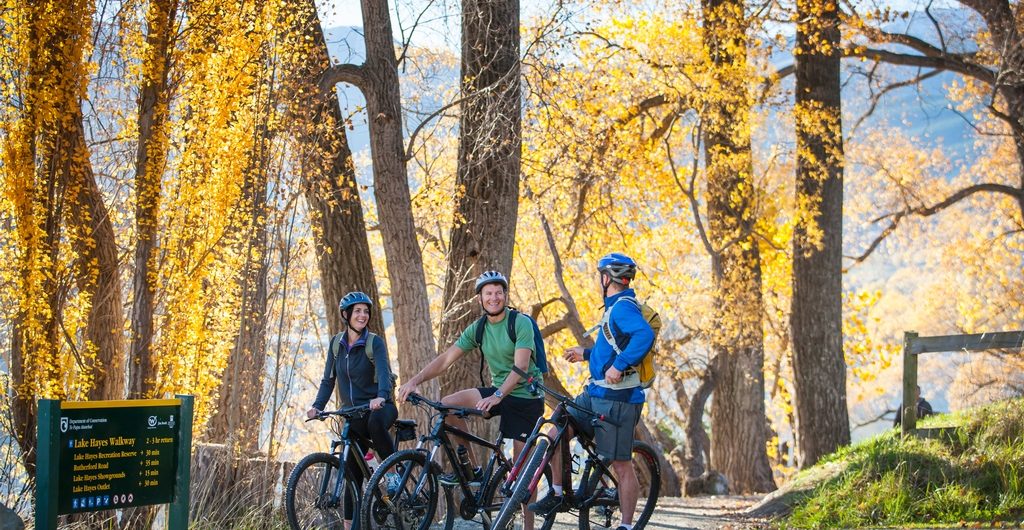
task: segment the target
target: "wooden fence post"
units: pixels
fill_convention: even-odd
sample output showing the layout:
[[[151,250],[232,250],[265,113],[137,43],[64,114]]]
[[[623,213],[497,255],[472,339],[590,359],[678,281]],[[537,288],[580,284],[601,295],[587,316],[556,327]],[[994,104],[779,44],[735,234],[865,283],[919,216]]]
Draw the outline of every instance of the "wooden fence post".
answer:
[[[912,434],[916,428],[917,396],[916,390],[918,383],[918,356],[913,345],[919,334],[913,331],[909,331],[904,333],[903,356],[903,393],[901,407],[901,434],[905,436]]]

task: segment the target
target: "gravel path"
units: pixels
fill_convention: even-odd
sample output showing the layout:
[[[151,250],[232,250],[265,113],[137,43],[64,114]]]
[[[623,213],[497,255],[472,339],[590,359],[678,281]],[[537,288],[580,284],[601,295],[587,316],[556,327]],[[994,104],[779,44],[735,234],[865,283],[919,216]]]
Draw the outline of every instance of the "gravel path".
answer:
[[[743,518],[736,515],[759,501],[762,497],[748,496],[720,496],[716,497],[670,498],[661,499],[646,529],[653,530],[687,530],[742,529],[759,527],[758,522]],[[554,530],[568,530],[577,528],[577,520],[570,514],[561,514]],[[482,528],[480,524],[456,519],[455,530],[476,530]]]

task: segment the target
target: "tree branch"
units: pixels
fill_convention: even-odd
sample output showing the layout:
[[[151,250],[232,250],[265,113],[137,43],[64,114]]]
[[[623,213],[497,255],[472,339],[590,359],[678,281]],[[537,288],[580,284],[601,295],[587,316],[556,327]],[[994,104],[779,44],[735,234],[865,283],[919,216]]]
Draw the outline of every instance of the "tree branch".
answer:
[[[991,70],[980,65],[968,62],[964,60],[969,55],[955,54],[941,54],[937,56],[904,54],[881,49],[858,47],[848,47],[843,50],[844,57],[860,57],[882,62],[899,65],[943,70],[956,72],[974,78],[987,84],[993,85],[996,81],[996,73]]]
[[[764,80],[761,87],[761,96],[762,100],[766,98],[773,87],[785,78],[791,75],[795,74],[795,63],[791,63],[776,70],[775,74],[771,76],[767,76]]]
[[[541,330],[541,335],[543,338],[547,338],[569,327],[568,317],[564,317],[547,325]]]
[[[864,26],[864,33],[871,39],[876,42],[890,43],[903,45],[915,50],[924,55],[932,57],[941,57],[950,55],[945,49],[937,47],[918,37],[907,34],[884,31],[874,27],[868,26]]]
[[[887,237],[893,233],[904,215],[898,213],[889,226],[885,229],[876,237],[865,251],[860,255],[855,257],[849,256],[845,256],[845,257],[854,259],[852,264],[842,269],[842,273],[847,273],[852,267],[865,261]]]
[[[916,208],[910,208],[876,219],[876,222],[887,217],[892,217],[890,225],[872,242],[864,253],[857,257],[853,258],[853,264],[843,269],[844,274],[851,267],[864,261],[879,246],[881,242],[894,232],[901,221],[908,215],[914,215],[922,217],[929,217],[977,193],[994,193],[1006,195],[1019,201],[1024,201],[1024,190],[1001,184],[991,183],[982,183],[966,187],[954,193],[940,202],[932,206],[923,206]]]
[[[857,423],[858,424],[853,425],[852,429],[856,429],[865,427],[871,425],[880,421],[891,421],[890,415],[895,413],[896,409],[887,408],[887,409],[883,411],[874,417]]]
[[[364,66],[347,63],[331,66],[322,73],[319,85],[321,91],[327,92],[334,89],[335,85],[339,83],[346,83],[354,86],[365,93],[366,87],[366,78]]]
[[[554,263],[554,270],[556,282],[562,295],[562,299],[567,309],[567,314],[565,318],[569,320],[568,324],[579,345],[589,348],[593,346],[593,342],[587,334],[574,300],[565,283],[562,263],[554,239],[550,226],[545,216],[541,213],[540,215],[543,229],[544,229],[548,245],[553,257]]]
[[[775,76],[779,80],[783,79],[789,76],[795,74],[795,63],[784,66],[777,70]]]
[[[886,94],[895,90],[908,86],[915,86],[922,82],[943,72],[943,70],[934,69],[925,73],[918,75],[911,79],[887,85],[878,92],[872,95],[869,108],[854,124],[851,129],[851,135],[858,129],[867,118],[871,116],[876,109],[882,97]]]
[[[555,297],[542,302],[540,302],[532,305],[529,312],[531,317],[535,320],[537,319],[543,309],[549,305],[562,300],[560,297]]]
[[[436,110],[423,119],[411,133],[407,142],[407,146],[405,158],[407,161],[413,158],[413,147],[416,137],[428,123],[449,109],[455,106],[467,101],[472,98],[491,92],[498,83],[495,83],[485,88],[454,100]]]

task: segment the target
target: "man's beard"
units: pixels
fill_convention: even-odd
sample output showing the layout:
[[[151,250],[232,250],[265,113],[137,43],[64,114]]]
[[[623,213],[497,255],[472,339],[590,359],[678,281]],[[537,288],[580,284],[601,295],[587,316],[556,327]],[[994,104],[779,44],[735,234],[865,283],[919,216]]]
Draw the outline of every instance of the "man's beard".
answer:
[[[502,305],[501,308],[497,311],[493,313],[487,310],[485,305],[481,304],[481,306],[484,312],[489,316],[495,317],[501,314],[505,311],[506,307],[505,305]]]

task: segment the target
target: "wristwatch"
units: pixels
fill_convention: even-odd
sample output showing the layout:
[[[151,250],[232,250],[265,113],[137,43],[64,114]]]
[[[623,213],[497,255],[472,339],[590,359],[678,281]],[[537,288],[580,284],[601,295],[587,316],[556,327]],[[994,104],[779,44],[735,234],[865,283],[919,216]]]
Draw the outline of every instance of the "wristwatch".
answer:
[[[496,389],[495,393],[492,395],[500,399],[501,399],[505,396],[504,395],[500,389]]]

